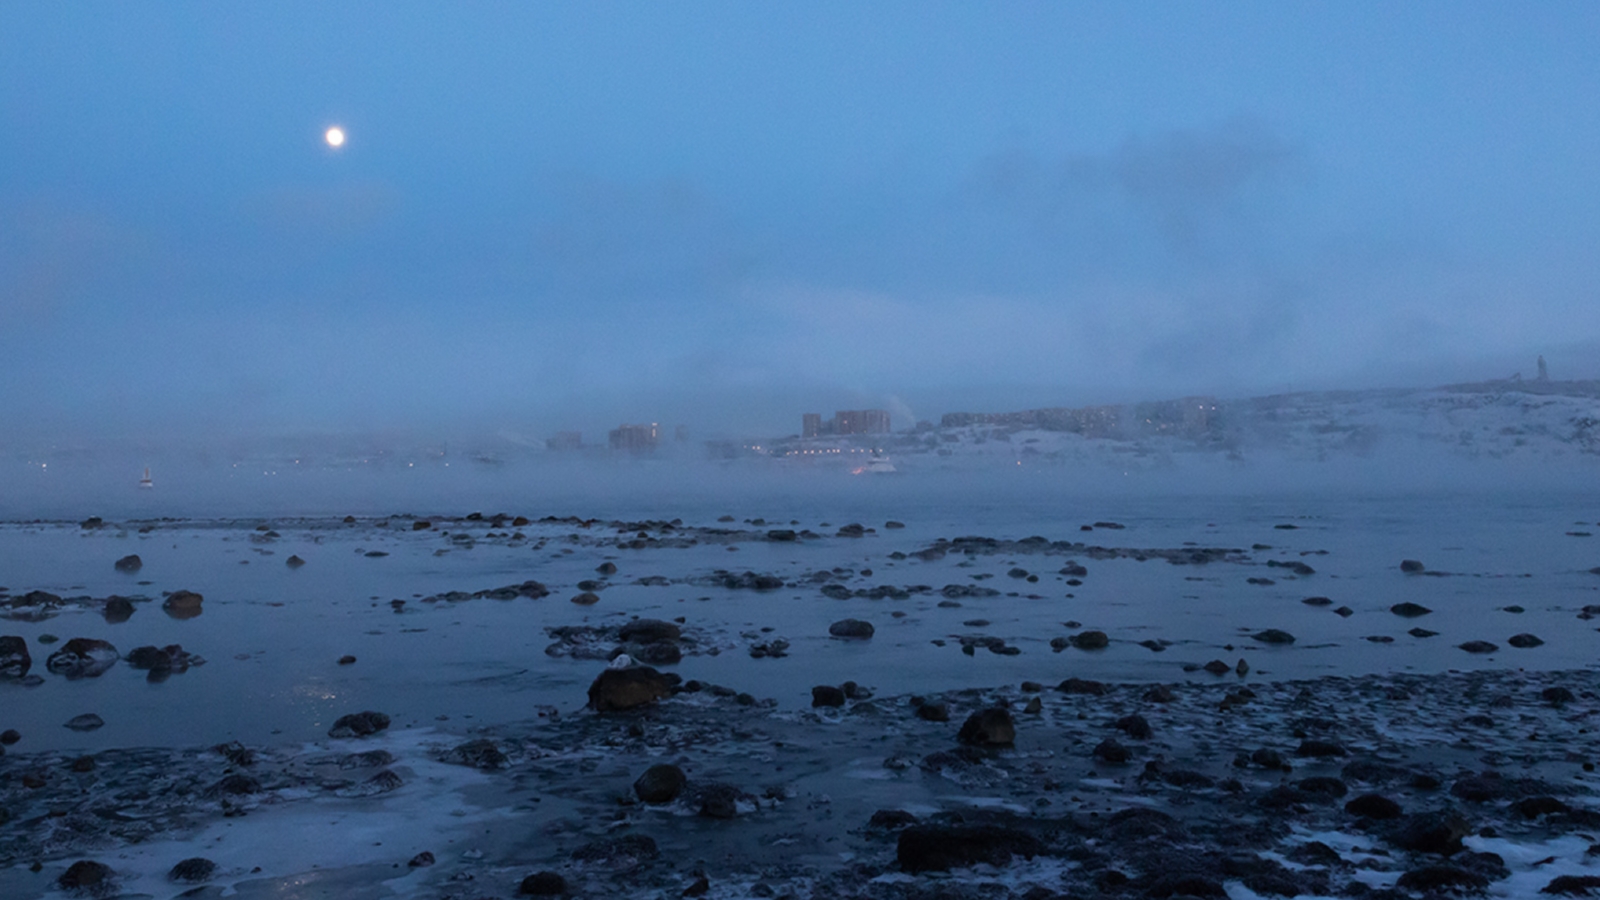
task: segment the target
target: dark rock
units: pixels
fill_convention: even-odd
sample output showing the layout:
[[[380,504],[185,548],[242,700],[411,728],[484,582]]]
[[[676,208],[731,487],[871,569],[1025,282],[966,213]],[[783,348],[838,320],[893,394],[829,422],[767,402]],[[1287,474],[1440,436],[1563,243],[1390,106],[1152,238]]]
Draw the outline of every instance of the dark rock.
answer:
[[[1480,892],[1488,886],[1489,880],[1483,876],[1452,866],[1429,866],[1408,871],[1401,875],[1396,885],[1402,889],[1419,892],[1447,891],[1452,893],[1465,892]]]
[[[1296,755],[1302,757],[1331,757],[1348,755],[1346,750],[1340,743],[1316,739],[1307,739],[1302,742],[1296,751]]]
[[[1064,680],[1057,686],[1057,690],[1069,694],[1101,696],[1109,692],[1107,686],[1102,682],[1071,677]]]
[[[292,555],[286,559],[286,566],[293,569],[298,568],[306,564],[306,561],[296,555]]]
[[[1405,559],[1400,564],[1400,568],[1402,572],[1409,573],[1420,573],[1425,571],[1425,566],[1421,561],[1410,559]]]
[[[857,619],[845,619],[832,623],[829,627],[829,634],[834,637],[852,639],[871,639],[874,634],[874,629],[871,623]]]
[[[445,761],[482,770],[497,770],[505,767],[509,762],[509,758],[493,740],[483,738],[466,742],[451,749],[444,757]]]
[[[162,608],[170,617],[181,620],[193,618],[202,614],[203,595],[192,591],[184,590],[178,590],[168,595],[163,602]]]
[[[1224,675],[1232,671],[1233,667],[1223,661],[1214,659],[1206,663],[1202,668],[1209,673],[1216,675]]]
[[[91,713],[86,713],[74,717],[64,724],[66,728],[76,731],[85,732],[95,730],[104,726],[104,721],[98,715]]]
[[[1146,897],[1164,899],[1177,897],[1188,898],[1228,898],[1228,893],[1222,884],[1214,879],[1199,874],[1165,874],[1157,876],[1146,893]]]
[[[1393,800],[1378,794],[1369,793],[1358,796],[1346,803],[1344,809],[1348,814],[1376,820],[1387,820],[1399,818],[1403,812],[1400,805]]]
[[[1277,645],[1292,644],[1295,640],[1294,636],[1287,632],[1279,629],[1267,629],[1252,635],[1253,639],[1261,643]]]
[[[0,733],[0,745],[8,746],[13,745],[19,742],[21,738],[20,733],[15,729],[7,729]]]
[[[1545,642],[1533,634],[1526,633],[1522,633],[1513,636],[1508,639],[1508,644],[1514,648],[1523,649],[1528,649],[1540,646]]]
[[[1270,748],[1259,748],[1250,755],[1250,761],[1265,768],[1271,769],[1286,770],[1290,768],[1279,752]]]
[[[87,638],[75,638],[70,640],[46,659],[47,671],[70,678],[97,677],[112,666],[120,657],[115,647],[106,641]]]
[[[973,713],[965,721],[958,734],[958,741],[964,744],[976,746],[1009,746],[1015,742],[1015,729],[1013,719],[1009,711],[998,706]]]
[[[1175,696],[1170,686],[1162,684],[1156,684],[1147,689],[1142,696],[1142,699],[1147,702],[1164,703],[1174,702]]]
[[[114,876],[114,871],[104,864],[89,860],[81,860],[72,864],[55,882],[62,890],[88,890],[97,892],[106,887]]]
[[[1306,605],[1317,607],[1324,607],[1332,605],[1332,599],[1322,596],[1305,597],[1301,602]]]
[[[114,564],[114,568],[118,571],[129,572],[136,572],[142,568],[142,560],[137,554],[131,554],[118,559]]]
[[[727,820],[735,818],[738,812],[737,805],[739,801],[749,799],[747,795],[736,787],[729,784],[713,783],[700,786],[694,791],[693,802],[699,817]]]
[[[1562,875],[1551,880],[1540,892],[1546,894],[1568,896],[1594,896],[1593,891],[1600,888],[1600,876],[1590,875]]]
[[[885,830],[896,830],[916,824],[918,820],[916,816],[904,810],[896,809],[880,809],[873,813],[868,823],[868,827]]]
[[[1438,632],[1433,631],[1419,627],[1414,627],[1407,632],[1412,636],[1421,639],[1437,636]]]
[[[554,871],[542,871],[526,876],[521,882],[518,890],[519,894],[535,896],[558,896],[566,894],[568,890],[567,882],[564,877]]]
[[[1081,650],[1098,650],[1106,648],[1109,643],[1108,637],[1104,632],[1096,630],[1089,630],[1070,636],[1069,640],[1072,646]]]
[[[1311,841],[1294,848],[1285,854],[1286,858],[1302,865],[1332,867],[1342,865],[1345,861],[1337,852],[1323,842],[1317,841]]]
[[[606,669],[598,675],[588,690],[589,706],[598,712],[622,711],[646,705],[668,695],[671,688],[671,679],[649,666],[633,666],[619,669]]]
[[[128,620],[135,613],[135,608],[129,599],[119,596],[112,596],[107,598],[102,610],[103,617],[109,624],[119,624]]]
[[[347,655],[342,656],[337,660],[337,664],[341,666],[353,665],[357,662],[357,658],[353,655]]]
[[[1340,779],[1328,776],[1313,776],[1295,782],[1294,787],[1303,794],[1321,798],[1335,799],[1345,796],[1348,791],[1347,785]]]
[[[1566,803],[1554,797],[1547,796],[1525,798],[1513,804],[1513,809],[1521,816],[1528,819],[1535,819],[1541,816],[1567,812],[1571,809]]]
[[[1394,845],[1409,851],[1447,856],[1459,852],[1462,848],[1462,839],[1472,833],[1471,826],[1463,816],[1451,809],[1413,814],[1403,818],[1389,834],[1387,839]]]
[[[33,663],[25,640],[22,636],[5,635],[0,637],[0,678],[20,678],[27,675]]]
[[[659,764],[650,767],[636,780],[633,786],[636,796],[643,802],[653,804],[667,803],[677,798],[687,784],[687,779],[683,771],[678,766],[670,764]]]
[[[677,624],[655,619],[636,619],[622,626],[618,632],[619,640],[647,644],[681,640],[681,628]]]
[[[1115,764],[1126,763],[1132,756],[1131,751],[1114,739],[1106,738],[1095,747],[1092,752],[1094,757],[1104,762]]]
[[[1342,606],[1334,610],[1335,614],[1340,616],[1346,618],[1354,614],[1354,610],[1353,610],[1347,606]]]
[[[619,870],[630,869],[645,861],[657,858],[660,853],[654,840],[644,835],[629,834],[620,836],[595,840],[575,850],[571,856],[575,861],[591,863],[606,863]]]
[[[1030,858],[1045,853],[1045,847],[1036,837],[1021,830],[993,825],[959,826],[931,825],[916,825],[900,831],[897,847],[897,861],[903,871],[914,874],[929,871],[941,871],[983,863],[998,866],[1008,865],[1015,856]]]
[[[193,857],[177,862],[169,872],[167,877],[169,881],[181,883],[202,883],[211,879],[216,869],[216,863],[202,857]]]
[[[374,711],[364,711],[357,713],[344,715],[337,719],[328,733],[331,738],[345,738],[371,735],[389,727],[390,719],[386,714]]]
[[[591,591],[584,591],[571,598],[570,602],[579,605],[593,605],[599,601],[599,596]]]
[[[841,707],[845,705],[846,697],[843,691],[837,687],[824,685],[812,687],[812,707]]]
[[[1544,688],[1540,696],[1546,702],[1557,707],[1576,700],[1575,695],[1567,688],[1559,686]]]
[[[429,851],[421,851],[410,859],[407,864],[409,868],[420,868],[435,865],[436,859],[433,853]]]
[[[1152,735],[1152,729],[1148,722],[1142,715],[1134,714],[1117,719],[1113,726],[1133,739],[1140,740],[1148,740]]]
[[[1412,602],[1407,601],[1396,604],[1390,607],[1390,611],[1395,615],[1407,618],[1414,618],[1429,614],[1433,611],[1428,608]]]
[[[930,702],[916,705],[915,711],[918,718],[933,722],[946,722],[951,718],[948,704],[941,702]]]
[[[1498,651],[1498,646],[1490,642],[1479,640],[1472,640],[1459,645],[1459,648],[1470,653],[1481,654],[1493,653]]]

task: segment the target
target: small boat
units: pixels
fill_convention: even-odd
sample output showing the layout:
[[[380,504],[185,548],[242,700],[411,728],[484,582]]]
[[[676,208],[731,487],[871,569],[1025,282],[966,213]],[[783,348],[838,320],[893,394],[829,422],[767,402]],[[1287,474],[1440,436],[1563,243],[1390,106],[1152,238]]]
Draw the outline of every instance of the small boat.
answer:
[[[153,489],[153,481],[151,477],[151,473],[149,467],[145,467],[143,475],[139,482],[139,487],[142,489]]]
[[[886,454],[874,453],[867,463],[852,470],[852,474],[858,475],[869,474],[898,474],[897,470]]]

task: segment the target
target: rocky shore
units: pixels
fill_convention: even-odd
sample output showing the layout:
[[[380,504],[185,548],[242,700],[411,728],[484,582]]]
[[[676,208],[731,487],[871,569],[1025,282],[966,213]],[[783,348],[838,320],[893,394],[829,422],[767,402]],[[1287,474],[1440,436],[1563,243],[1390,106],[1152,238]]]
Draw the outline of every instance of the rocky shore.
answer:
[[[114,750],[87,755],[9,752],[0,759],[0,859],[12,887],[100,896],[277,896],[300,873],[284,872],[269,841],[250,847],[251,867],[209,861],[195,839],[222,822],[257,822],[268,833],[296,809],[392,817],[436,802],[441,770],[471,774],[478,829],[380,850],[341,876],[350,896],[473,898],[526,896],[976,898],[1363,897],[1586,895],[1600,886],[1596,675],[1591,671],[1376,676],[1267,683],[1106,684],[1079,678],[919,696],[882,697],[859,685],[808,710],[778,710],[733,690],[623,663],[599,673],[584,708],[546,709],[523,724],[457,733],[392,734],[382,713],[351,711],[326,742],[305,746]],[[119,857],[163,842],[195,851],[119,869]]]

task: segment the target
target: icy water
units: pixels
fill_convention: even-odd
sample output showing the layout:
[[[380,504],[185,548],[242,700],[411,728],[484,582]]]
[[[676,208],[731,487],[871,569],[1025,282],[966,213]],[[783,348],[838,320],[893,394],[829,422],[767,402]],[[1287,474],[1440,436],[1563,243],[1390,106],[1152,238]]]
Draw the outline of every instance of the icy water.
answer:
[[[1598,496],[1575,493],[1084,497],[1019,490],[939,495],[874,484],[859,492],[744,496],[655,496],[642,503],[504,503],[481,512],[528,516],[527,527],[437,518],[434,529],[416,532],[409,516],[195,518],[111,517],[97,530],[70,520],[0,524],[0,582],[14,596],[39,589],[69,597],[146,596],[131,620],[111,625],[93,610],[70,608],[42,621],[5,621],[5,633],[25,637],[41,675],[51,636],[107,639],[125,653],[134,646],[178,644],[207,663],[157,684],[125,665],[76,681],[48,674],[38,687],[0,684],[5,723],[27,733],[30,750],[314,739],[345,711],[385,709],[401,724],[485,724],[525,719],[541,708],[574,709],[602,661],[546,655],[554,626],[617,624],[633,617],[681,619],[702,646],[672,669],[791,707],[808,706],[811,685],[853,680],[887,694],[1078,677],[1126,681],[1211,679],[1187,669],[1214,659],[1248,661],[1253,679],[1492,668],[1571,669],[1595,663],[1600,634],[1580,611],[1600,601]],[[1015,541],[1033,536],[1132,550],[1227,548],[1235,560],[1195,565],[1055,552],[891,559],[970,534]],[[684,548],[618,549],[613,521],[650,518],[742,533]],[[531,579],[550,587],[544,599],[421,602],[449,591],[477,592]],[[829,598],[822,584],[934,588],[906,599]],[[716,569],[776,575],[791,586],[761,591],[704,584]],[[203,615],[178,621],[160,610],[162,593],[181,589],[204,594]],[[1053,650],[1050,641],[1089,629],[1104,631],[1112,643],[1103,651]],[[871,642],[830,639],[830,622],[862,618],[877,628]],[[997,638],[1021,653],[961,652],[961,637]],[[772,528],[810,529],[820,537],[783,544],[759,539]],[[607,583],[593,607],[568,603],[586,578]],[[86,734],[60,725],[86,711],[100,715],[107,725]],[[778,638],[789,643],[787,657],[754,659],[749,648]],[[1271,627],[1294,635],[1292,646],[1263,646],[1249,636]],[[946,585],[974,585],[999,593],[948,600]],[[1388,612],[1403,600],[1434,610],[1413,620]],[[1072,559],[1090,570],[1075,587],[1057,572]],[[539,517],[604,515],[587,529]],[[111,563],[129,553],[144,560],[138,573],[117,572]],[[1474,655],[1457,647],[1468,640],[1490,640],[1499,651]],[[1434,575],[1407,575],[1398,566],[1406,557],[1423,561]],[[1297,576],[1268,562],[1304,562],[1316,574]],[[858,538],[835,536],[849,522],[876,529]],[[1527,632],[1545,643],[1516,649],[1506,639]],[[461,517],[474,508],[415,510]],[[609,560],[618,572],[602,578],[595,569]],[[1007,574],[1019,568],[1039,577],[1035,583]],[[1096,521],[1125,526],[1081,531]],[[1167,642],[1160,653],[1140,641]]]
[[[801,478],[663,484],[634,472],[603,490],[577,479],[532,485],[477,475],[405,490],[388,481],[299,478],[288,491],[233,484],[0,498],[0,582],[11,599],[39,589],[68,598],[51,616],[19,605],[0,632],[25,638],[39,683],[0,682],[0,725],[23,735],[0,762],[0,897],[53,897],[69,862],[91,857],[109,864],[124,895],[174,897],[190,889],[165,875],[177,860],[203,855],[219,867],[199,896],[385,898],[510,896],[533,870],[558,871],[578,896],[677,896],[709,875],[705,896],[912,896],[941,885],[959,896],[1081,895],[1118,866],[1155,894],[1173,860],[1217,858],[1216,845],[1250,849],[1256,874],[1205,870],[1236,899],[1271,895],[1272,878],[1293,877],[1301,896],[1353,896],[1437,859],[1383,847],[1369,826],[1291,786],[1308,774],[1395,796],[1408,812],[1445,806],[1482,766],[1506,770],[1505,792],[1471,805],[1470,851],[1499,854],[1491,896],[1529,896],[1556,876],[1590,871],[1582,830],[1600,748],[1590,730],[1600,605],[1600,493],[1572,491],[1192,491],[1015,481]],[[617,625],[637,617],[682,620],[684,659],[662,668],[721,689],[679,694],[640,713],[603,717],[582,710],[604,657],[549,653],[557,627]],[[917,875],[895,862],[894,832],[866,826],[880,808],[932,822],[952,813],[1067,831],[1038,859]],[[178,643],[206,663],[156,682],[122,661],[96,677],[70,679],[44,671],[46,656],[71,637],[103,638],[121,650]],[[1264,746],[1291,757],[1308,727],[1401,774],[1373,786],[1340,759],[1295,759],[1294,774],[1236,759]],[[948,752],[967,713],[999,704],[1017,712],[1016,745],[967,758]],[[638,804],[629,786],[647,766],[671,760],[686,768],[693,791],[663,807]],[[1192,830],[1165,842],[1094,830],[1130,809],[1169,810]],[[1561,794],[1579,808],[1571,820],[1528,822],[1511,805],[1529,792]],[[392,716],[390,730],[362,741],[327,737],[336,717],[369,708]],[[591,853],[615,835],[653,837],[662,857],[637,864]],[[694,791],[719,782],[741,789],[735,821],[705,816]],[[814,711],[811,688],[855,680],[879,698]],[[474,737],[492,740],[507,762],[483,771],[462,765],[453,750]],[[179,620],[162,611],[162,595],[179,589],[203,593],[202,614]],[[909,694],[943,698],[953,718],[932,722],[910,712]],[[1314,840],[1354,863],[1317,868],[1293,861]],[[874,624],[870,641],[830,638],[829,624],[850,617]],[[469,596],[532,579],[550,588],[543,598]],[[1133,745],[1132,763],[1109,763],[1094,754],[1108,733]],[[98,609],[109,594],[136,598],[132,618],[113,624]],[[1104,695],[1039,689],[1071,677],[1111,682]],[[1123,736],[1111,722],[1134,712],[1150,718],[1154,738]],[[775,576],[782,588],[727,587],[722,572]],[[1100,651],[1061,645],[1087,629],[1109,636]],[[252,764],[207,748],[231,740],[253,749]],[[599,581],[593,606],[570,603],[585,580]],[[62,727],[85,712],[105,720],[93,731]],[[1268,646],[1250,637],[1271,627],[1295,642]],[[1414,619],[1389,611],[1404,600],[1433,610]],[[754,657],[751,648],[786,641],[787,655]],[[1555,687],[1576,696],[1572,706],[1540,699]],[[1151,701],[1148,684],[1173,685],[1173,699]],[[253,783],[236,795],[219,787],[241,773]],[[1499,645],[1493,654],[1461,650],[1471,639]],[[136,573],[112,567],[130,553],[144,562]],[[437,866],[406,866],[421,851],[437,854]],[[1428,574],[1402,573],[1401,559],[1422,560]],[[1214,659],[1231,667],[1220,677],[1196,668]],[[1519,650],[1508,639],[1524,633],[1543,643]],[[801,532],[795,542],[769,540],[775,528]]]

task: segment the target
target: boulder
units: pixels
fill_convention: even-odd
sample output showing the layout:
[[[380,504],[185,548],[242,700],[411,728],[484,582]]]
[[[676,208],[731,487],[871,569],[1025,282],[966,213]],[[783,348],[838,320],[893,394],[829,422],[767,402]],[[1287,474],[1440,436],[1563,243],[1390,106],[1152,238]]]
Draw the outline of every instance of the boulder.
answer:
[[[619,640],[646,644],[679,640],[681,636],[681,628],[677,624],[655,619],[636,619],[622,626],[618,632]]]
[[[21,636],[5,635],[0,637],[0,678],[20,678],[27,675],[31,667],[32,661],[25,639]]]
[[[292,569],[298,568],[306,564],[306,561],[297,555],[291,555],[286,561],[286,566]]]
[[[1412,559],[1404,559],[1400,564],[1400,570],[1405,573],[1410,574],[1416,574],[1424,572],[1425,568],[1424,564],[1420,561]]]
[[[331,738],[364,737],[381,731],[389,727],[390,719],[386,714],[374,711],[365,711],[357,713],[344,715],[337,719],[328,733]]]
[[[1427,866],[1405,872],[1398,878],[1397,885],[1401,889],[1433,895],[1438,891],[1453,894],[1470,893],[1480,893],[1489,885],[1489,880],[1482,875],[1453,866]]]
[[[609,668],[601,672],[595,679],[588,690],[589,706],[598,712],[621,711],[640,707],[666,696],[670,693],[671,681],[657,670],[648,666],[631,666],[623,668]]]
[[[131,554],[118,559],[114,564],[114,568],[118,571],[127,572],[138,572],[142,567],[142,560],[137,554]]]
[[[838,687],[823,685],[812,688],[812,707],[841,707],[845,705],[846,697],[844,692]]]
[[[1593,892],[1600,889],[1600,876],[1592,875],[1563,875],[1553,878],[1539,893],[1562,896],[1594,896]]]
[[[518,894],[533,896],[558,896],[566,894],[568,890],[567,882],[563,876],[553,871],[541,871],[526,876],[521,882],[518,889]]]
[[[576,862],[605,864],[615,871],[631,870],[644,862],[657,858],[660,854],[655,841],[646,835],[626,834],[615,837],[600,838],[580,847],[571,854]]]
[[[1283,630],[1270,628],[1252,635],[1253,639],[1263,644],[1281,645],[1292,644],[1295,640],[1293,635]]]
[[[1108,694],[1108,687],[1103,683],[1098,681],[1069,677],[1061,682],[1056,688],[1062,693],[1097,696]]]
[[[670,802],[678,797],[688,782],[681,768],[671,764],[658,764],[647,769],[635,782],[633,786],[636,796],[643,802],[651,804],[660,804]]]
[[[1527,633],[1523,633],[1512,636],[1507,640],[1508,644],[1514,648],[1523,649],[1531,649],[1542,645],[1544,641],[1533,634]]]
[[[70,678],[97,677],[111,667],[121,657],[115,647],[104,640],[85,638],[73,638],[47,657],[46,667],[49,672]]]
[[[66,891],[84,891],[96,894],[106,892],[115,873],[105,864],[89,860],[81,860],[72,864],[56,881],[57,886]]]
[[[503,768],[510,760],[494,741],[486,738],[480,738],[459,745],[451,749],[444,757],[445,761],[459,764],[482,770],[490,771]],[[384,760],[381,764],[386,764],[391,760]]]
[[[1096,630],[1087,630],[1069,637],[1070,645],[1081,650],[1097,650],[1106,648],[1109,643],[1108,637],[1104,632]]]
[[[571,598],[571,602],[578,605],[593,605],[599,601],[599,596],[591,591],[584,591]]]
[[[1344,809],[1348,814],[1376,820],[1389,820],[1399,818],[1403,810],[1396,801],[1378,794],[1369,793],[1358,796],[1346,803]]]
[[[200,615],[202,611],[203,595],[196,592],[185,590],[178,590],[167,596],[162,605],[163,610],[171,617],[175,619],[189,619]]]
[[[1485,654],[1497,652],[1499,648],[1493,643],[1481,640],[1472,640],[1459,645],[1459,648],[1470,653],[1479,654]]]
[[[941,871],[983,863],[996,866],[1005,866],[1016,856],[1030,858],[1045,853],[1045,847],[1036,837],[1018,829],[992,825],[914,825],[900,831],[897,847],[897,861],[903,871],[914,874],[929,871]]]
[[[1451,809],[1414,814],[1403,819],[1388,834],[1388,841],[1404,850],[1448,856],[1462,850],[1462,839],[1472,833],[1471,826],[1463,816]]]
[[[1433,610],[1412,602],[1406,601],[1394,605],[1390,607],[1390,611],[1395,615],[1407,618],[1414,618],[1429,614]]]
[[[1146,740],[1150,738],[1153,732],[1147,720],[1141,715],[1133,714],[1117,719],[1114,723],[1114,727],[1128,735],[1131,739]]]
[[[119,596],[112,596],[107,598],[102,610],[103,617],[110,624],[119,624],[128,620],[135,613],[135,608],[129,599]]]
[[[1126,763],[1132,756],[1131,751],[1112,738],[1106,738],[1093,749],[1092,753],[1095,758],[1104,762],[1116,764]]]
[[[857,619],[845,619],[832,623],[829,627],[829,634],[835,638],[856,639],[871,639],[874,634],[874,628],[870,622]]]
[[[70,730],[82,732],[92,731],[104,726],[104,720],[96,714],[86,713],[74,717],[63,725]]]
[[[976,746],[1011,746],[1015,739],[1015,730],[1013,718],[1008,710],[998,707],[994,707],[976,712],[970,715],[961,728],[957,736],[960,743]]]

